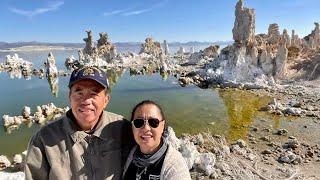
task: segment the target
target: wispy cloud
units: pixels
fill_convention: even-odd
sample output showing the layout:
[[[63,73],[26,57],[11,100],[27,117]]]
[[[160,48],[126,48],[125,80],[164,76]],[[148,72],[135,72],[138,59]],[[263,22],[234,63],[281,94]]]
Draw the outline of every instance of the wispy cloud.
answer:
[[[116,10],[109,12],[105,12],[104,11],[103,16],[109,16],[121,14],[126,12],[130,10],[131,9],[133,8],[126,8],[128,9]]]
[[[138,15],[152,10],[154,8],[146,8],[148,9],[144,9],[132,11],[121,14],[125,16]]]
[[[146,12],[152,11],[154,9],[162,6],[168,2],[168,0],[164,0],[160,1],[161,2],[155,4],[150,7],[142,9],[138,9],[134,10],[132,10],[136,8],[130,8],[108,12],[103,13],[104,16],[111,16],[116,15],[129,16],[142,14]]]
[[[59,1],[49,5],[50,6],[39,8],[37,8],[33,10],[25,10],[16,8],[12,7],[14,8],[10,8],[8,9],[14,13],[25,16],[31,17],[41,14],[56,10],[60,8],[64,3],[63,1]]]

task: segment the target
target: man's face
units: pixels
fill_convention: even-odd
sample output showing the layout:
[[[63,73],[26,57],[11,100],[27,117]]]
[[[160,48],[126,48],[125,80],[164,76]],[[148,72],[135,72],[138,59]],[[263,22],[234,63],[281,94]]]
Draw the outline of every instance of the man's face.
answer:
[[[99,119],[100,115],[109,102],[110,96],[105,92],[105,88],[95,81],[93,80],[81,80],[76,83],[71,87],[69,95],[69,99],[72,111],[79,126],[84,130],[90,130],[95,126]]]

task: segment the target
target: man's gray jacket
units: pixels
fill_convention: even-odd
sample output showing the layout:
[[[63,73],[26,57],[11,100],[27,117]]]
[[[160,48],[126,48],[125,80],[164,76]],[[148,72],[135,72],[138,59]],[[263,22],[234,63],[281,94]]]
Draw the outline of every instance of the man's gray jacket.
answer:
[[[103,112],[93,134],[88,134],[81,130],[76,123],[70,110],[66,116],[43,127],[34,135],[30,142],[26,159],[25,174],[26,179],[95,179],[99,180],[106,179],[121,179],[121,176],[124,164],[132,144],[134,142],[131,132],[131,127],[130,122],[124,120],[122,116],[108,112]]]

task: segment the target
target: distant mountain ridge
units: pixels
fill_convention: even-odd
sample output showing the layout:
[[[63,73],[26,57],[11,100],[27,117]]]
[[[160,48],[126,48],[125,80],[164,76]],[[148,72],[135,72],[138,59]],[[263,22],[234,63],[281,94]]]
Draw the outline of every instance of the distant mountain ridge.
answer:
[[[25,46],[62,46],[68,48],[83,48],[85,45],[85,43],[52,43],[42,42],[32,41],[30,42],[16,42],[12,43],[4,42],[0,42],[0,49],[2,50],[14,48],[17,48]],[[221,45],[225,45],[233,43],[233,41],[225,41],[209,42],[205,42],[191,41],[189,42],[182,43],[180,42],[172,42],[167,44],[170,46],[193,46],[208,45],[208,46],[212,44]],[[117,42],[116,41],[115,46],[140,46],[142,42]]]
[[[39,42],[33,41],[31,42],[13,42],[15,43],[0,42],[0,49],[4,49],[17,48],[25,46],[61,46],[71,48],[80,48],[84,46],[84,43],[51,43]]]

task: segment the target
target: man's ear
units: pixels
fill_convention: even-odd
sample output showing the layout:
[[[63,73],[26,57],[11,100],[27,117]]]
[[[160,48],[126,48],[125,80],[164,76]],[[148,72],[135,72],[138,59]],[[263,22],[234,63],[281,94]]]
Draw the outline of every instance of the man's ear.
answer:
[[[71,95],[71,89],[69,89],[69,93],[68,98],[69,98],[69,102],[71,102],[71,97],[70,99]]]
[[[111,98],[110,94],[108,93],[107,92],[105,99],[104,109],[105,108],[106,108]]]

